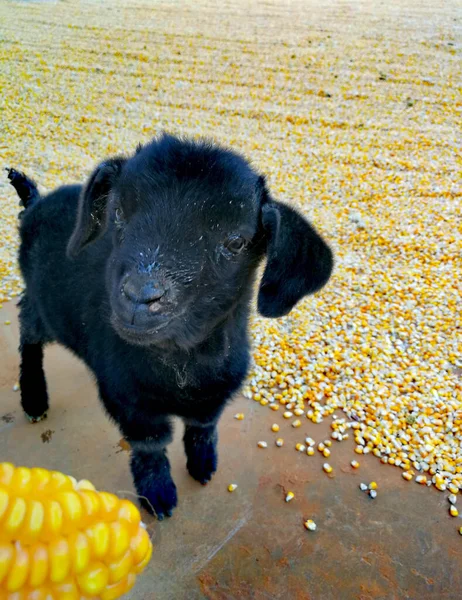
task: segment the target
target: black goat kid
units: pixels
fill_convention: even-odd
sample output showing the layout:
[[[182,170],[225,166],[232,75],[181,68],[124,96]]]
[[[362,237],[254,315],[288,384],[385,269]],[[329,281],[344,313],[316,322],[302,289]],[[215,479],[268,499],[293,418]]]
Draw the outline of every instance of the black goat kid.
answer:
[[[170,514],[177,503],[176,489],[165,450],[172,437],[172,416],[179,416],[185,423],[184,446],[190,475],[205,485],[217,468],[217,422],[224,407],[246,376],[249,359],[248,327],[249,309],[257,266],[266,254],[267,262],[258,293],[258,309],[265,318],[285,316],[302,297],[321,288],[329,279],[333,263],[331,251],[310,224],[294,210],[271,199],[263,179],[239,155],[210,143],[184,140],[164,134],[128,158],[111,158],[98,166],[85,186],[64,186],[41,198],[34,183],[13,169],[8,174],[24,205],[20,220],[21,245],[18,259],[27,288],[20,303],[21,398],[23,409],[32,422],[42,419],[48,410],[47,388],[42,364],[43,346],[56,340],[84,360],[96,377],[101,401],[131,446],[131,468],[136,489],[145,507],[160,518]]]

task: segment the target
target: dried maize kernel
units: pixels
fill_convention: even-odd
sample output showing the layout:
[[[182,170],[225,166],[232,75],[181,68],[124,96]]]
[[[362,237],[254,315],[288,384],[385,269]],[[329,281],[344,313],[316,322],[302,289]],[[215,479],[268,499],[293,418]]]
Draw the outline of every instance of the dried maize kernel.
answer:
[[[129,501],[105,492],[96,492],[92,484],[84,480],[80,482],[60,473],[37,469],[16,468],[8,463],[0,463],[0,598],[9,591],[11,598],[46,599],[53,597],[63,600],[79,600],[85,596],[100,596],[102,600],[114,600],[134,586],[136,575],[144,569],[152,554],[152,544],[142,524],[138,509]]]
[[[297,428],[301,426],[301,421],[299,419],[295,420],[292,424],[292,427]]]
[[[234,418],[237,420],[243,420],[244,418],[244,413],[238,413],[234,415]]]
[[[310,531],[314,531],[317,529],[317,525],[316,524],[313,520],[309,519],[304,522],[304,524],[305,528]]]
[[[376,490],[377,488],[378,487],[376,482],[375,481],[371,481],[373,482],[370,482],[369,487],[368,485],[369,490]]]
[[[368,490],[368,486],[365,484],[364,483],[360,483],[359,486],[361,490],[362,491],[366,491]]]
[[[295,446],[295,449],[300,452],[304,452],[306,447],[302,444],[301,443],[297,443]]]
[[[402,473],[402,477],[407,480],[409,481],[412,480],[413,476],[412,475],[409,471],[405,471]]]
[[[327,473],[331,473],[333,470],[332,465],[331,467],[328,463],[324,463],[323,466],[323,470]]]
[[[285,441],[281,438],[278,438],[275,443],[276,443],[276,446],[281,447],[283,446],[284,442]]]
[[[377,491],[374,489],[370,490],[369,491],[369,496],[373,499],[375,499],[377,496]]]
[[[294,414],[290,411],[286,411],[283,413],[283,417],[286,419],[288,419],[292,417],[293,415]]]
[[[228,489],[229,492],[232,492],[236,490],[238,486],[237,485],[237,484],[232,483],[234,484],[229,484],[227,489]]]
[[[359,468],[360,465],[358,461],[354,460],[352,460],[350,464],[351,464],[351,466],[355,469]]]
[[[268,445],[266,441],[259,441],[257,445],[260,448],[267,448]]]
[[[457,496],[453,494],[450,494],[448,497],[448,502],[449,500],[450,504],[455,505],[457,501]]]
[[[280,428],[278,424],[274,424],[271,426],[271,430],[274,432],[278,432]]]
[[[459,513],[458,514],[458,510],[452,503],[449,509],[450,515],[454,517],[457,517]]]
[[[288,502],[292,500],[295,496],[295,494],[291,491],[289,491],[286,496],[285,499],[286,502]]]
[[[306,452],[308,456],[313,456],[315,453],[315,451],[313,447],[308,447]]]
[[[331,453],[329,449],[327,448],[325,448],[322,453],[323,453],[324,457],[329,457]]]

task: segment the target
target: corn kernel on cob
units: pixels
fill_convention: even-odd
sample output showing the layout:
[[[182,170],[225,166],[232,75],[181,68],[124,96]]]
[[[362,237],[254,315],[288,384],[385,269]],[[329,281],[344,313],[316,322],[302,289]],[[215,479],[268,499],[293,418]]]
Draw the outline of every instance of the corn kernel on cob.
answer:
[[[75,600],[98,597],[102,600],[115,600],[134,586],[136,575],[145,568],[151,557],[152,545],[140,519],[140,512],[131,502],[106,492],[97,492],[92,484],[85,480],[77,482],[73,477],[39,468],[16,467],[10,463],[0,463],[0,598]]]

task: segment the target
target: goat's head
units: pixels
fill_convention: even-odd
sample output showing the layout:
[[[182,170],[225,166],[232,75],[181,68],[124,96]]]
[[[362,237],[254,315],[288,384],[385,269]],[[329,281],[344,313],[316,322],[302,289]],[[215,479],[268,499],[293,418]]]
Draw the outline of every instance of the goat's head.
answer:
[[[238,304],[249,299],[254,275],[260,259],[266,254],[267,260],[258,296],[258,309],[264,317],[277,317],[287,314],[302,297],[321,288],[329,279],[333,263],[332,252],[310,224],[293,209],[271,199],[264,181],[241,156],[206,142],[183,141],[167,134],[138,150],[132,158],[114,158],[102,163],[91,176],[81,195],[76,225],[68,246],[68,256],[73,257],[110,227],[113,237],[113,250],[107,265],[106,278],[112,314],[112,324],[120,336],[131,343],[143,345],[172,343],[187,350],[204,341],[218,324],[229,316]]]

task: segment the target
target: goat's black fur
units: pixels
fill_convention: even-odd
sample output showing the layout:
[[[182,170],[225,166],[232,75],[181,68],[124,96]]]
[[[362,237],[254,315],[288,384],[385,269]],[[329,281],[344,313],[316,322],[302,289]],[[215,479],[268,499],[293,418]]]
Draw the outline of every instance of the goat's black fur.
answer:
[[[165,449],[172,437],[172,416],[179,416],[185,423],[184,445],[189,473],[202,484],[208,482],[217,466],[217,422],[225,405],[244,380],[250,359],[247,326],[254,279],[259,261],[268,256],[257,303],[263,316],[276,317],[286,314],[304,295],[314,292],[328,281],[333,264],[331,251],[309,223],[293,209],[271,199],[263,179],[239,155],[206,142],[192,142],[165,135],[141,148],[132,157],[111,159],[98,166],[86,185],[63,186],[45,197],[39,197],[35,184],[12,169],[8,175],[26,207],[20,222],[20,265],[26,286],[20,309],[22,407],[32,421],[41,419],[49,407],[41,353],[45,344],[56,340],[84,360],[96,377],[101,401],[132,447],[131,466],[137,491],[145,507],[159,515],[169,515],[178,502]]]

